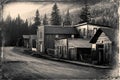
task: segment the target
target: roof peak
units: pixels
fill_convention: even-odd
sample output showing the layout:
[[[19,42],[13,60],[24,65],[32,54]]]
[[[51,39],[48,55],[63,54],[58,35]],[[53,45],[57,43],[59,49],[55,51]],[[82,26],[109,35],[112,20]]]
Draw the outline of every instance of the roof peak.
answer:
[[[101,24],[102,25],[98,24],[91,23],[85,22],[81,23],[80,23],[76,25],[73,26],[76,27],[77,27],[85,25],[92,25],[100,27],[104,27],[111,28],[110,26],[106,26]]]

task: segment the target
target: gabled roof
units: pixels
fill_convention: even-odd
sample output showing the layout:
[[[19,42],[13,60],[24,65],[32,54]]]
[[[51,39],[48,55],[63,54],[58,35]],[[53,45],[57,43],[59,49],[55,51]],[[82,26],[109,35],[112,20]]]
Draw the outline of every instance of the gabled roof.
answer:
[[[80,23],[76,25],[73,26],[75,27],[79,27],[85,25],[91,25],[99,27],[111,27],[109,26],[103,25],[90,23],[84,22],[85,23]]]
[[[99,37],[102,33],[103,31],[105,34],[110,40],[111,41],[113,42],[115,38],[115,30],[111,28],[103,27],[101,28],[99,28],[96,33],[92,38],[90,41],[90,43],[96,43]]]
[[[76,28],[72,27],[68,27],[58,26],[44,26],[45,28],[44,27],[45,31],[45,34],[64,34],[62,35],[69,34],[79,34]]]

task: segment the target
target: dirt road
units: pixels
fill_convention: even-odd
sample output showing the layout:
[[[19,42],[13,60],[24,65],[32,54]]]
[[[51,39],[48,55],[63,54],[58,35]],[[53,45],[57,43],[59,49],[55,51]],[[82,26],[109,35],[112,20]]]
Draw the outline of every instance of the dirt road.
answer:
[[[72,79],[70,78],[75,79],[84,79],[82,78],[86,79],[91,78],[91,79],[98,78],[96,79],[101,78],[107,78],[110,76],[108,75],[114,76],[116,75],[116,71],[105,69],[98,69],[90,67],[79,66],[67,63],[54,61],[48,60],[42,58],[38,58],[27,55],[19,51],[20,48],[15,49],[14,47],[5,47],[4,50],[4,61],[3,68],[4,76],[8,78],[10,80],[32,80],[49,79],[54,79],[52,78],[61,79]]]

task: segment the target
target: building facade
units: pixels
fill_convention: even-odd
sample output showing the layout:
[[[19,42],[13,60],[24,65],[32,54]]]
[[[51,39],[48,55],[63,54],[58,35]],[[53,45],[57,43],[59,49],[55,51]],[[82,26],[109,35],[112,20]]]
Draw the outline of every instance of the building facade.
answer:
[[[46,54],[51,55],[58,58],[62,58],[66,59],[77,60],[89,63],[98,64],[104,64],[102,65],[108,64],[110,63],[112,59],[111,60],[113,45],[113,35],[112,37],[110,36],[114,34],[111,32],[113,32],[111,28],[109,28],[101,26],[84,23],[78,25],[76,25],[72,27],[54,26],[53,25],[49,26],[40,26],[37,31],[37,38],[36,43],[37,51],[40,53],[48,53]]]
[[[88,42],[90,41],[88,40],[86,40],[78,38],[70,38],[66,39],[60,39],[55,41],[55,51],[56,49],[55,55],[56,57],[61,58],[73,60],[77,60],[85,62],[89,62],[91,59],[91,50],[92,44]]]
[[[37,31],[37,49],[39,52],[43,52],[48,53],[49,50],[54,50],[55,48],[55,41],[56,39],[69,38],[74,37],[78,37],[79,34],[78,33],[76,29],[77,28],[72,27],[68,27],[58,26],[40,26]]]

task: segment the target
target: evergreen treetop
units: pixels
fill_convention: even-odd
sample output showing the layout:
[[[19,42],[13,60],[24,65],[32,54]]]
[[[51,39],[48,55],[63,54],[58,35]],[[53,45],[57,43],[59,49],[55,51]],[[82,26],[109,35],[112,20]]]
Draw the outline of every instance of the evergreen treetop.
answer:
[[[61,25],[61,18],[60,13],[58,8],[57,3],[55,3],[52,9],[51,18],[51,24],[54,25]]]

